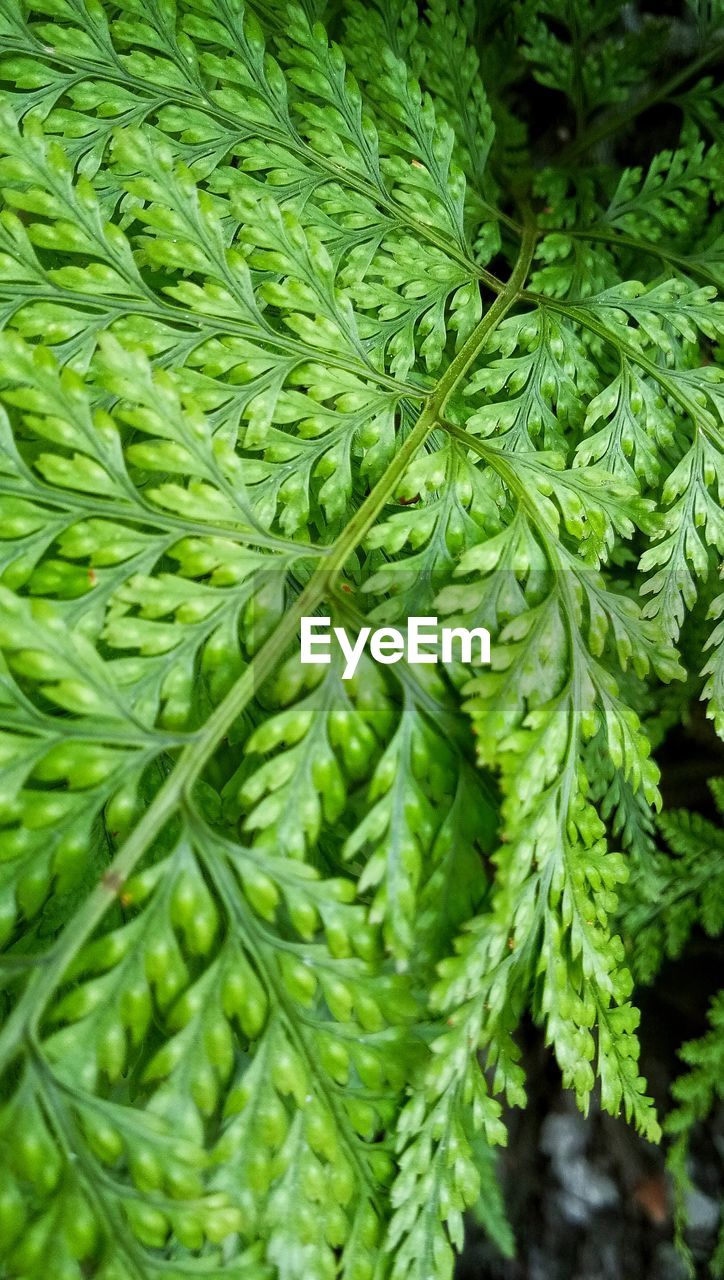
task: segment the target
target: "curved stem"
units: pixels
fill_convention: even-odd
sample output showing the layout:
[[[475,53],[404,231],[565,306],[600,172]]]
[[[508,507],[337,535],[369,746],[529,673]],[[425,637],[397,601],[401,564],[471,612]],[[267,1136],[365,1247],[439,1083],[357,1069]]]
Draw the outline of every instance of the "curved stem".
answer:
[[[560,230],[560,234],[583,241],[604,243],[616,248],[626,248],[658,258],[662,261],[689,272],[700,275],[716,287],[718,282],[706,265],[670,250],[664,246],[623,233],[619,233],[612,228],[610,231],[575,229]]]

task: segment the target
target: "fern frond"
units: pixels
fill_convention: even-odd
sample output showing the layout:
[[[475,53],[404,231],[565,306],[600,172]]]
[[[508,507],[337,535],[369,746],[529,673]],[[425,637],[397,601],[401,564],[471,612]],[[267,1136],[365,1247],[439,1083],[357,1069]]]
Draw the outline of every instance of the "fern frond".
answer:
[[[714,344],[721,334],[719,223],[710,217],[720,174],[719,152],[690,134],[643,170],[559,163],[530,178],[538,130],[519,110],[534,77],[570,101],[584,154],[626,92],[649,76],[657,42],[622,35],[621,5],[536,3],[478,13],[473,5],[259,0],[0,2],[0,516],[0,938],[3,943],[0,1270],[23,1280],[150,1280],[189,1275],[296,1280],[449,1280],[466,1212],[483,1198],[490,1234],[511,1252],[491,1149],[506,1140],[501,1100],[526,1101],[516,1028],[530,1011],[584,1110],[598,1081],[604,1107],[656,1138],[659,1127],[639,1069],[633,982],[619,930],[628,858],[658,872],[650,842],[660,792],[646,724],[669,682],[688,675],[674,647],[722,550],[722,398]],[[324,618],[337,627],[398,624],[436,611],[448,623],[491,631],[491,670],[455,658],[435,668],[363,657],[349,680],[338,653],[319,666],[299,662],[300,619]],[[689,884],[711,883],[706,828],[667,818]],[[703,689],[720,728],[719,628],[714,624]]]

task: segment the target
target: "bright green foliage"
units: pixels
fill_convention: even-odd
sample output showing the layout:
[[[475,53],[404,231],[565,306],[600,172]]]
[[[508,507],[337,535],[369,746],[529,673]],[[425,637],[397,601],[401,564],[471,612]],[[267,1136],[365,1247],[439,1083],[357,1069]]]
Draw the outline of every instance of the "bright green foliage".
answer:
[[[659,772],[650,752],[690,698],[704,697],[718,732],[724,725],[722,598],[714,584],[724,545],[724,391],[714,345],[723,335],[718,103],[694,82],[717,49],[716,23],[701,22],[693,70],[655,88],[665,23],[629,32],[619,0],[582,3],[387,3],[208,0],[0,0],[0,764],[0,922],[5,1022],[0,1037],[0,1270],[13,1280],[132,1280],[227,1275],[243,1280],[448,1280],[471,1206],[505,1252],[512,1250],[491,1149],[506,1140],[501,1101],[526,1102],[515,1030],[530,1011],[583,1110],[598,1086],[602,1105],[655,1140],[661,1131],[639,1069],[633,982],[682,946],[695,915],[718,930],[707,834],[698,820],[662,819],[691,895],[681,908],[653,836]],[[492,631],[491,669],[362,664],[348,682],[340,664],[300,666],[298,620],[317,611],[346,627],[431,613]],[[622,168],[598,152],[635,88],[679,103],[682,134],[641,168]],[[544,85],[577,130],[554,168],[543,165],[514,109]],[[708,627],[703,660],[690,643]]]

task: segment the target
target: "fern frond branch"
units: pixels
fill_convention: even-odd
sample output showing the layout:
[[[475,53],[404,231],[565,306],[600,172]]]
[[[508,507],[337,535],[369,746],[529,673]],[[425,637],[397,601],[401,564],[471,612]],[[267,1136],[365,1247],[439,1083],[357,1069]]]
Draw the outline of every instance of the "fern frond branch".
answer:
[[[123,1214],[116,1211],[113,1199],[100,1194],[103,1188],[118,1195],[118,1184],[90,1154],[78,1126],[67,1114],[64,1098],[80,1100],[82,1095],[56,1078],[35,1042],[30,1054],[32,1068],[44,1109],[67,1161],[82,1171],[84,1188],[100,1218],[123,1253],[125,1262],[130,1265],[137,1280],[150,1280],[146,1258],[129,1230]],[[197,1258],[190,1264],[181,1259],[172,1261],[160,1258],[153,1261],[155,1272],[167,1272],[170,1280],[176,1280],[180,1276],[200,1276],[212,1280],[222,1274],[212,1260]],[[202,1202],[192,1200],[176,1201],[158,1194],[150,1196],[147,1190],[141,1191],[130,1182],[123,1185],[123,1197],[162,1210],[178,1210],[180,1206],[192,1210],[200,1206]]]
[[[330,549],[324,563],[315,570],[309,583],[199,732],[194,742],[183,749],[176,765],[98,883],[57,939],[52,951],[52,962],[35,971],[0,1033],[0,1071],[15,1057],[29,1029],[34,1031],[70,963],[118,896],[118,891],[190,790],[220,741],[254,696],[255,691],[272,673],[284,652],[294,640],[301,617],[315,612],[353,551],[359,546],[394,491],[409,463],[437,425],[448,401],[490,335],[521,296],[538,237],[538,229],[528,221],[515,266],[506,285],[439,380],[417,422],[365,500]]]
[[[22,479],[20,483],[5,475],[0,475],[0,495],[26,500],[30,489],[35,499],[45,507],[56,508],[64,518],[60,523],[66,526],[79,520],[104,516],[121,524],[140,525],[166,531],[171,535],[165,550],[175,543],[174,532],[178,531],[180,538],[194,534],[219,537],[248,546],[260,547],[279,554],[293,555],[311,559],[323,557],[328,553],[330,546],[297,541],[251,527],[203,521],[197,517],[192,520],[174,515],[150,504],[141,491],[131,489],[129,494],[135,506],[97,494],[91,499],[82,493],[67,489],[61,493],[43,481],[16,456],[14,460],[18,463]]]
[[[499,476],[514,493],[539,533],[547,551],[551,549],[550,536],[555,537],[555,530],[543,521],[539,512],[530,501],[526,488],[517,475],[511,458],[459,425],[442,418],[438,424],[451,436],[478,454]]]
[[[443,727],[448,736],[448,740],[461,750],[466,757],[473,758],[473,754],[468,733],[450,707],[437,699],[424,687],[414,666],[410,664],[403,653],[401,660],[395,664],[390,674],[397,679],[400,685],[411,694],[417,704],[430,715],[436,725]],[[366,624],[366,618],[351,602],[348,597],[333,586],[329,589],[328,598],[333,601],[341,617],[346,618],[359,629]]]
[[[342,1137],[346,1153],[356,1171],[360,1183],[365,1189],[370,1201],[380,1213],[381,1202],[373,1180],[359,1153],[360,1139],[354,1134],[343,1107],[339,1105],[319,1067],[318,1059],[302,1031],[298,1014],[292,1009],[286,990],[273,970],[273,964],[265,963],[262,979],[284,1023],[288,1036],[305,1062],[312,1078],[316,1079],[318,1089],[334,1119],[337,1133]],[[264,951],[270,944],[264,941],[263,932],[256,923],[232,882],[228,869],[218,857],[204,851],[204,830],[189,810],[190,822],[199,828],[200,842],[199,846],[208,871],[230,915],[253,942],[253,951],[257,961],[265,961]]]
[[[70,307],[87,306],[99,317],[105,317],[107,324],[127,315],[147,316],[160,322],[200,330],[199,345],[212,337],[233,335],[252,341],[261,349],[277,350],[298,358],[300,362],[319,359],[319,350],[299,340],[259,329],[226,316],[211,317],[177,306],[153,294],[153,304],[139,304],[127,297],[117,299],[65,289],[53,282],[46,294],[35,285],[25,288],[21,286],[0,287],[0,300],[5,298],[19,310],[26,301],[57,303],[61,300]],[[375,370],[366,363],[333,353],[325,354],[325,360],[331,366],[356,375],[394,392],[422,400],[428,394],[424,388],[398,380],[386,373]],[[496,286],[502,291],[503,285],[496,280]]]
[[[637,252],[648,254],[683,271],[698,275],[712,285],[717,286],[719,282],[705,264],[676,253],[663,246],[653,242],[618,233],[613,230],[603,231],[580,229],[561,229],[561,233],[569,237],[590,242],[601,242],[616,247],[629,248]]]
[[[559,155],[558,162],[562,168],[568,166],[602,141],[628,125],[640,115],[658,103],[667,99],[678,89],[706,67],[721,60],[724,55],[724,40],[716,42],[668,79],[653,89],[644,97],[634,101],[623,111],[616,112],[605,117],[579,138],[573,140]]]
[[[578,731],[581,715],[578,683],[575,678],[576,665],[575,656],[580,650],[585,665],[586,653],[576,621],[576,606],[567,569],[575,572],[578,567],[575,558],[567,554],[557,538],[555,530],[543,518],[530,499],[525,485],[517,474],[511,458],[456,424],[444,422],[440,423],[450,435],[464,443],[480,456],[499,476],[517,499],[537,533],[551,568],[555,573],[564,609],[565,622],[572,662],[567,684],[570,691],[573,706],[566,757],[566,767],[551,785],[551,790],[560,789],[562,797],[561,812],[567,813],[572,770],[578,741]],[[562,552],[566,559],[564,564]]]
[[[83,500],[71,491],[65,491],[61,501],[56,493],[37,483],[37,500],[47,506],[54,506],[68,514],[67,524],[85,518],[105,516],[130,524],[138,524],[169,531],[178,530],[180,537],[192,534],[221,537],[243,545],[263,547],[272,551],[296,554],[305,558],[322,558],[329,552],[329,546],[299,542],[260,533],[253,529],[242,529],[195,520],[188,520],[173,516],[149,506],[147,512],[130,510],[125,506],[99,496],[91,501]],[[3,477],[0,481],[0,496],[28,497],[28,487],[6,481]]]
[[[503,290],[503,282],[484,269],[428,224],[415,218],[407,209],[351,168],[340,166],[338,158],[329,158],[305,145],[302,137],[292,138],[289,133],[271,126],[260,120],[254,122],[253,130],[249,127],[239,129],[239,121],[234,115],[215,104],[204,92],[183,91],[177,85],[164,85],[164,104],[174,102],[205,114],[236,134],[239,139],[246,138],[253,132],[255,137],[286,148],[309,166],[322,170],[329,181],[338,181],[343,169],[345,184],[391,214],[412,232],[437,247],[449,258],[465,268],[470,274],[497,289]],[[45,47],[7,40],[4,45],[4,53],[31,54],[39,59],[66,67],[87,79],[107,79],[127,88],[157,99],[158,86],[128,72],[119,62],[108,63],[82,58],[71,59]],[[187,75],[188,67],[180,60],[177,68]],[[152,99],[149,103],[149,114],[157,104]]]
[[[47,1089],[76,1107],[80,1105],[92,1108],[93,1102],[97,1101],[94,1095],[89,1095],[74,1087],[66,1081],[55,1075],[50,1064],[43,1055],[40,1046],[33,1044],[34,1065],[38,1077],[43,1076]],[[154,1207],[177,1208],[179,1202],[157,1191],[151,1193],[147,1190],[141,1190],[131,1183],[123,1184],[123,1192],[127,1198],[148,1202],[152,1200]],[[118,1183],[103,1166],[92,1169],[94,1175],[108,1186],[118,1187]],[[190,1199],[183,1204],[195,1207],[203,1201]],[[77,1143],[78,1148],[83,1144]]]
[[[605,324],[595,319],[587,308],[588,304],[568,304],[526,291],[525,299],[565,315],[576,323],[601,337],[619,352],[624,354],[659,383],[662,388],[688,415],[696,428],[702,431],[718,449],[724,448],[724,442],[712,415],[688,396],[664,370],[635,346],[611,331]]]
[[[565,761],[565,767],[551,784],[549,791],[560,790],[562,798],[560,808],[563,815],[568,813],[571,776],[577,747],[580,712],[577,682],[575,678],[576,665],[572,658],[581,646],[580,635],[575,620],[575,607],[570,584],[561,559],[561,547],[554,530],[543,519],[531,501],[525,486],[521,481],[510,458],[460,427],[449,423],[442,423],[451,435],[467,444],[485,460],[504,482],[525,510],[540,539],[551,568],[557,575],[558,588],[565,603],[564,616],[572,662],[566,686],[570,690],[574,711],[571,717]]]
[[[571,908],[578,922],[578,935],[583,955],[588,955],[592,970],[596,966],[597,952],[588,927],[590,923],[588,908],[584,908],[566,833],[584,712],[581,702],[581,680],[578,672],[584,672],[591,661],[576,620],[577,607],[569,570],[576,572],[576,560],[558,540],[556,533],[532,503],[524,482],[517,473],[511,457],[453,423],[443,422],[442,426],[450,435],[466,444],[495,471],[514,495],[533,526],[556,578],[556,586],[561,604],[571,662],[566,684],[558,696],[570,699],[567,742],[558,773],[541,795],[555,797],[559,824],[560,858],[571,889]],[[552,856],[538,872],[540,883],[534,920],[529,927],[523,946],[505,959],[512,971],[527,969],[526,959],[536,948],[540,930],[543,926],[549,893],[555,870],[555,861]],[[619,1065],[619,1075],[623,1083],[623,1100],[627,1115],[632,1111],[635,1092],[627,1075],[626,1056],[620,1053],[608,1001],[597,988],[593,993],[599,1037],[604,1032]],[[475,997],[475,1006],[482,1019],[485,994]],[[652,1132],[658,1132],[658,1125],[654,1117]]]
[[[132,1267],[133,1273],[139,1280],[146,1280],[146,1272],[142,1253],[114,1204],[100,1194],[99,1186],[104,1180],[103,1173],[89,1161],[86,1149],[75,1126],[71,1123],[64,1107],[56,1094],[56,1081],[34,1040],[29,1055],[31,1068],[45,1112],[67,1161],[74,1164],[81,1169],[85,1186],[99,1216],[120,1247],[126,1262]]]

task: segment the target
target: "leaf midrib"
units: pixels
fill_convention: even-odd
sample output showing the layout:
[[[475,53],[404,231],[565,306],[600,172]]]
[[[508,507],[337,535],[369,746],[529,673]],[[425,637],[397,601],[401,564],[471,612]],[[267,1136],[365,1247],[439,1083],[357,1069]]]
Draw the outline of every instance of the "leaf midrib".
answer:
[[[48,1003],[63,980],[65,971],[118,895],[119,890],[184,798],[189,799],[192,787],[220,741],[273,670],[296,635],[300,617],[313,613],[327,594],[353,551],[359,546],[394,491],[407,466],[439,422],[447,402],[495,328],[521,296],[533,255],[538,232],[532,222],[526,222],[519,255],[508,282],[435,386],[417,422],[364,502],[334,543],[324,561],[313,573],[307,586],[204,725],[192,743],[185,747],[160,790],[98,883],[68,923],[31,978],[0,1033],[0,1071],[13,1059],[28,1035],[33,1035]]]

